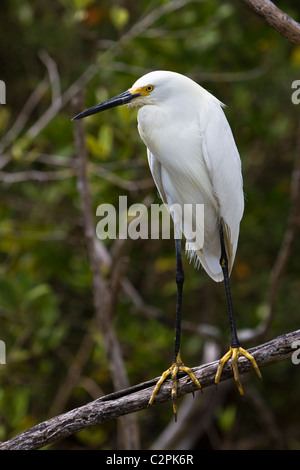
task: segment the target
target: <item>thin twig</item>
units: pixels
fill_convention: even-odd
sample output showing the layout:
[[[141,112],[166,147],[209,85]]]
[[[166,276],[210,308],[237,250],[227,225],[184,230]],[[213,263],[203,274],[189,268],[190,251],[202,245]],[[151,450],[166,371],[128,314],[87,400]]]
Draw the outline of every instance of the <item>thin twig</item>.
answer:
[[[38,104],[49,88],[49,86],[47,78],[44,78],[37,86],[31,94],[22,109],[14,123],[10,129],[6,133],[0,141],[0,154],[2,154],[7,147],[16,139],[24,128],[31,115],[33,110]],[[0,164],[1,169],[4,165]]]
[[[76,354],[71,362],[68,367],[68,372],[66,377],[59,387],[55,397],[53,399],[49,413],[50,416],[58,413],[62,411],[66,405],[70,395],[79,382],[82,374],[82,370],[89,358],[94,343],[94,339],[89,330],[83,337],[80,345]]]
[[[61,100],[61,83],[58,68],[56,63],[46,50],[45,51],[44,49],[39,52],[39,56],[42,61],[46,67],[48,72],[49,78],[52,94],[52,102]]]
[[[43,182],[59,180],[64,180],[70,177],[74,177],[76,173],[74,169],[66,169],[58,171],[50,171],[48,172],[36,170],[30,170],[8,173],[10,172],[0,172],[0,179],[2,183],[7,184],[11,184],[18,183],[26,181],[36,181]]]

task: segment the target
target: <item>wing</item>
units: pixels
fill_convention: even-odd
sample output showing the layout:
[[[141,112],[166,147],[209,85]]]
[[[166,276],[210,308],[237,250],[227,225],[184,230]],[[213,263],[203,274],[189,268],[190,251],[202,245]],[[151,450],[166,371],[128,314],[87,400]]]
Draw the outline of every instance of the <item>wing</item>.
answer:
[[[203,141],[202,151],[211,179],[215,197],[218,202],[219,217],[223,220],[225,244],[227,254],[230,274],[232,269],[236,253],[239,233],[240,222],[242,218],[244,209],[244,201],[243,186],[240,157],[235,143],[231,129],[224,113],[219,103],[216,101],[214,110],[210,112],[211,119],[206,119],[206,126]]]
[[[197,265],[201,264],[210,277],[216,281],[223,281],[223,275],[219,260],[221,253],[219,227],[219,220],[223,220],[223,229],[230,274],[234,262],[239,234],[239,227],[243,212],[244,205],[241,170],[241,163],[231,130],[219,101],[210,95],[208,107],[202,106],[199,115],[199,122],[194,122],[193,128],[189,125],[184,134],[191,138],[185,138],[184,143],[188,142],[185,155],[179,154],[179,149],[184,148],[179,142],[180,136],[174,136],[170,141],[170,148],[171,158],[161,163],[162,157],[158,158],[148,149],[148,159],[153,178],[163,202],[170,206],[177,202],[182,208],[186,205],[204,204],[204,222],[197,219],[192,214],[192,220],[187,222],[183,216],[182,230],[187,240],[186,248],[188,257]],[[187,232],[191,233],[191,227],[196,225],[196,232],[203,236],[204,242],[201,248],[188,241]]]
[[[149,166],[152,174],[152,176],[158,190],[160,196],[164,203],[167,204],[167,200],[163,186],[162,182],[161,171],[161,165],[158,159],[155,158],[155,157],[147,147],[147,154]]]
[[[185,162],[186,164],[176,168],[175,172],[165,168],[148,148],[147,152],[150,169],[161,198],[168,208],[174,220],[175,231],[179,229],[176,220],[180,224],[179,228],[185,236],[186,240],[186,252],[191,261],[194,261],[197,267],[201,264],[211,278],[217,281],[223,281],[223,276],[219,261],[220,257],[220,242],[218,228],[218,217],[216,204],[212,196],[213,192],[209,176],[203,159],[197,157],[198,163],[194,160]],[[195,209],[198,204],[204,204],[204,221],[201,216],[197,218],[197,209]],[[189,241],[189,236],[192,232],[196,234],[196,239],[204,240],[204,245]],[[178,206],[181,210],[176,219],[175,213]]]

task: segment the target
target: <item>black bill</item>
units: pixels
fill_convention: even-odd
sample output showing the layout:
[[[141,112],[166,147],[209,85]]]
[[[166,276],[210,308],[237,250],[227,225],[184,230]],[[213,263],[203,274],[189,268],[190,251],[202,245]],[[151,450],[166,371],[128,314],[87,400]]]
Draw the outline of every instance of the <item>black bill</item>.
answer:
[[[82,112],[75,116],[72,120],[75,120],[83,118],[103,111],[120,105],[124,105],[129,103],[134,99],[141,95],[139,94],[141,93],[132,93],[128,90],[102,103],[96,105]]]

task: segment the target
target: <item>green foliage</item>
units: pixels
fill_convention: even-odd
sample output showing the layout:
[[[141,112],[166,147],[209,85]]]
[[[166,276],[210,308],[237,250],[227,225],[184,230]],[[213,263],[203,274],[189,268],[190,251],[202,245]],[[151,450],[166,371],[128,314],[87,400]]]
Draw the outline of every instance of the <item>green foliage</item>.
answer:
[[[77,191],[71,102],[67,102],[32,138],[32,128],[45,114],[53,97],[48,75],[50,64],[41,59],[41,50],[46,51],[56,63],[61,91],[67,90],[92,63],[98,64],[98,73],[85,84],[87,107],[124,91],[142,74],[152,69],[171,69],[192,77],[229,106],[225,110],[242,157],[246,203],[232,285],[238,328],[254,328],[265,316],[270,274],[283,238],[290,206],[290,183],[295,157],[299,149],[299,107],[291,102],[292,82],[300,77],[300,47],[293,46],[255,15],[241,2],[216,0],[187,3],[180,8],[167,12],[168,1],[117,2],[90,0],[55,0],[49,4],[35,0],[5,0],[1,4],[0,35],[1,78],[7,85],[7,104],[0,107],[0,159],[9,159],[1,168],[0,243],[0,339],[6,342],[8,364],[0,366],[0,439],[6,439],[43,420],[113,390],[103,339],[95,325],[91,274],[84,235],[80,200]],[[130,299],[121,292],[113,321],[122,349],[131,385],[158,376],[172,361],[176,286],[174,280],[175,262],[172,243],[167,240],[139,241],[126,243],[126,254],[130,259],[127,275],[144,302],[163,313],[163,322],[137,312]],[[118,206],[119,195],[128,195],[129,204],[143,201],[148,195],[158,201],[146,160],[145,148],[136,131],[136,111],[121,107],[104,114],[90,117],[85,123],[89,163],[90,186],[96,226],[96,207],[104,201]],[[263,372],[263,387],[252,375],[251,380],[276,417],[278,426],[286,432],[288,447],[299,448],[298,411],[299,373],[289,361]],[[223,286],[215,284],[201,271],[197,271],[185,260],[184,320],[196,323],[207,323],[220,329],[225,348],[228,344],[229,328]],[[300,299],[299,266],[300,245],[297,239],[277,295],[275,318],[268,333],[269,338],[297,328]],[[261,431],[261,424],[251,403],[241,406],[236,395],[232,394],[215,416],[213,426],[228,441],[238,423],[241,436],[252,436]],[[65,447],[98,448],[116,448],[116,423],[109,423],[106,427],[84,431],[67,442]],[[59,406],[56,400],[87,331],[92,335],[93,345],[65,402]],[[171,413],[171,407],[156,407],[141,416],[144,442],[149,443],[162,429]],[[183,358],[191,365],[200,363],[205,338],[185,331],[183,341]],[[28,114],[24,105],[46,76],[48,85]],[[148,27],[142,27],[141,18],[145,18],[156,8],[165,8]],[[287,0],[279,5],[299,21],[299,12],[294,3]],[[24,124],[9,142],[9,132],[21,112]],[[272,448],[274,442],[266,436],[256,447]],[[196,447],[208,445],[200,441]]]

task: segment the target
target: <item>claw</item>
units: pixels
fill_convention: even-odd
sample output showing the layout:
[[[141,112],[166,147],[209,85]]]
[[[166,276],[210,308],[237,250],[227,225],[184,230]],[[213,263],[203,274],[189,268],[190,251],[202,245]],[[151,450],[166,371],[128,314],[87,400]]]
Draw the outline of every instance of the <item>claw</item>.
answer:
[[[190,378],[199,389],[202,389],[199,381],[195,375],[190,368],[186,367],[182,362],[180,352],[179,352],[176,359],[176,362],[173,363],[170,368],[166,370],[158,381],[153,391],[150,399],[147,406],[151,406],[153,404],[155,397],[161,386],[164,381],[170,376],[172,381],[171,396],[173,404],[173,411],[175,418],[175,422],[177,419],[177,391],[178,387],[177,376],[179,371],[182,371],[188,374]]]
[[[244,395],[243,387],[242,387],[239,375],[238,366],[238,359],[241,354],[251,361],[253,367],[257,374],[260,379],[262,378],[260,371],[254,358],[248,351],[240,347],[234,348],[230,347],[229,351],[221,358],[217,371],[215,378],[215,382],[216,386],[219,383],[223,369],[226,362],[231,358],[234,377],[237,387],[239,391],[240,395]]]

